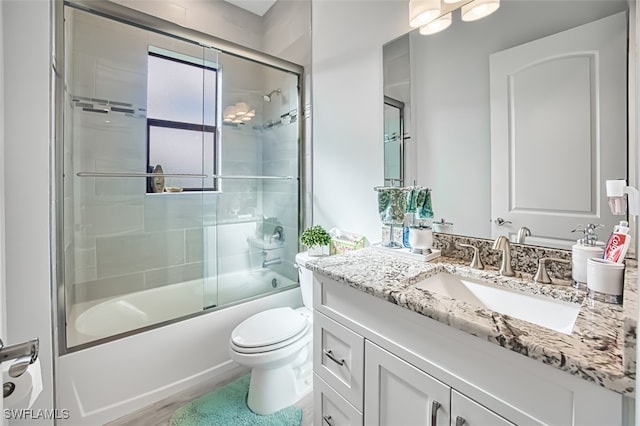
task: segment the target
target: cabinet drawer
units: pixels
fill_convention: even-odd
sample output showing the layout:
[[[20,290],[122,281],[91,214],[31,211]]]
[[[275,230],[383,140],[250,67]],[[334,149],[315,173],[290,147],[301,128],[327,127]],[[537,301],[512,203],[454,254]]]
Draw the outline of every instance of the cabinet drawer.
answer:
[[[313,424],[323,426],[359,426],[363,425],[363,417],[361,412],[359,411],[343,398],[316,374],[314,374],[314,388],[313,392],[314,398],[314,413]]]
[[[358,410],[362,412],[363,400],[364,343],[364,338],[349,329],[318,312],[314,312],[314,325],[313,359],[314,371],[328,384],[332,387]]]
[[[497,426],[514,426],[514,424],[485,407],[470,399],[456,391],[452,389],[451,396],[451,426],[484,426],[488,425]]]

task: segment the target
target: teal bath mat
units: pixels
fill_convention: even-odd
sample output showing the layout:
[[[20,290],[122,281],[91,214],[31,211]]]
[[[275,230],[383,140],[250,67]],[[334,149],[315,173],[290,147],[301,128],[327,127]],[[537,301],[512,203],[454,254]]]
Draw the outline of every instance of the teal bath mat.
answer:
[[[179,408],[172,416],[169,425],[174,426],[207,426],[211,425],[238,426],[299,426],[302,419],[302,409],[294,406],[287,407],[271,415],[265,416],[253,413],[246,404],[246,398],[248,391],[250,379],[250,375],[246,375]]]

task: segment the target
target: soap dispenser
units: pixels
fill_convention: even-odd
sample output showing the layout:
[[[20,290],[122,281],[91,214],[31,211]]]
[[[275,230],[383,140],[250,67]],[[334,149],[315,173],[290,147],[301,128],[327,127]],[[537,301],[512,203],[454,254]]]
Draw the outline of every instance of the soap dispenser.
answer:
[[[603,242],[599,242],[595,230],[603,226],[598,224],[577,225],[579,226],[571,232],[583,231],[583,237],[577,240],[576,244],[572,246],[572,276],[575,288],[586,288],[587,278],[587,259],[592,258],[602,258],[604,252],[605,246]]]

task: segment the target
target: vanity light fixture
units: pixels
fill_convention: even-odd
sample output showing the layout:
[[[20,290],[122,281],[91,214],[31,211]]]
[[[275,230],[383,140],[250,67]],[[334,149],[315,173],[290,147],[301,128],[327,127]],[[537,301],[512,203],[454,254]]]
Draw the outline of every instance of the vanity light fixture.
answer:
[[[223,122],[228,123],[240,124],[246,122],[250,121],[255,115],[255,109],[250,109],[250,107],[247,103],[243,102],[239,102],[234,105],[231,105],[224,108],[223,115]]]
[[[461,11],[461,19],[466,22],[474,21],[480,19],[489,15],[494,12],[499,8],[500,4],[500,0],[473,0],[473,1],[462,6]]]
[[[414,28],[422,26],[436,19],[440,15],[441,9],[441,5],[440,0],[409,0],[409,25]]]
[[[468,22],[477,20],[489,15],[497,10],[500,6],[500,0],[409,0],[409,25],[412,27],[420,27],[419,34],[426,35],[434,34],[450,27],[452,20],[452,12],[457,9],[461,10],[461,20]]]
[[[452,22],[452,13],[448,13],[439,18],[419,28],[419,33],[423,35],[430,35],[442,31],[450,26]]]

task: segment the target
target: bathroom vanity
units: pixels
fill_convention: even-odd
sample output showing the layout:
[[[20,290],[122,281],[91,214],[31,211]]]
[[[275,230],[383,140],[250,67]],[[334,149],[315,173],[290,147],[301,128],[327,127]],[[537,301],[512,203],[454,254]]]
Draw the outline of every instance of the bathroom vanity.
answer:
[[[586,298],[585,292],[565,286],[535,284],[527,274],[506,279],[492,270],[475,271],[458,260],[443,257],[434,262],[419,262],[367,249],[319,259],[308,264],[314,275],[314,424],[420,425],[543,425],[609,425],[632,424],[633,420],[629,406],[635,394],[635,312],[637,304],[635,289],[636,265],[627,265],[624,306],[606,304]],[[575,322],[558,327],[552,324],[543,326],[448,296],[429,288],[430,280],[443,275],[483,282],[494,288],[547,303],[558,303],[576,309]],[[555,315],[543,304],[541,318]],[[534,309],[532,320],[539,321]]]

